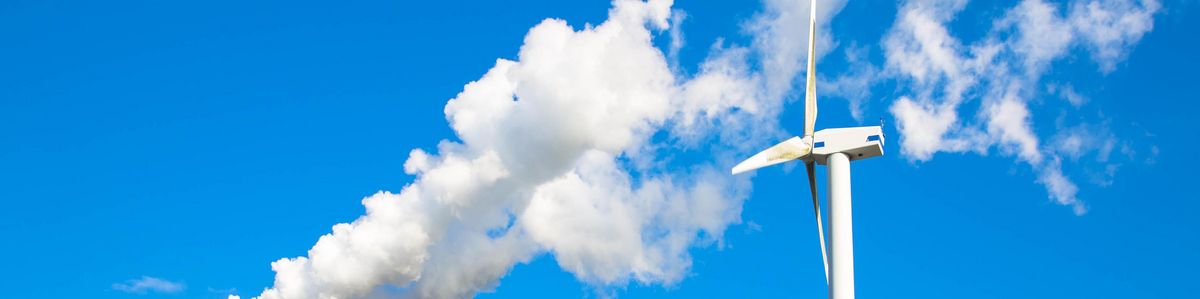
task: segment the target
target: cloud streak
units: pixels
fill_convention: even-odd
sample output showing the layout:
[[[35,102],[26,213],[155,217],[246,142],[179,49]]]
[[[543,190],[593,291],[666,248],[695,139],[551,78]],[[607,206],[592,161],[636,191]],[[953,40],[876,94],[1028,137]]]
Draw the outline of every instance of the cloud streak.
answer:
[[[187,286],[181,282],[175,282],[159,278],[147,276],[142,277],[125,281],[125,282],[112,284],[111,288],[118,291],[135,294],[159,293],[168,294],[173,294],[182,292]]]

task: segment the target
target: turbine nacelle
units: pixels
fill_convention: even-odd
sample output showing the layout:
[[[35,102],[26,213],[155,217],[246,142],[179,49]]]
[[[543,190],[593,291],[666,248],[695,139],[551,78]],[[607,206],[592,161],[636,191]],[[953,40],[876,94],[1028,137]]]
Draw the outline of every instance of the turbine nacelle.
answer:
[[[835,153],[842,153],[847,155],[851,161],[866,159],[883,155],[884,137],[881,126],[864,126],[862,127],[834,128],[821,130],[815,133],[815,145],[810,158],[821,165],[826,165],[828,156]]]
[[[815,132],[813,137],[794,137],[756,154],[735,166],[732,170],[733,175],[744,172],[795,160],[800,160],[825,165],[830,154],[837,153],[846,154],[852,161],[875,157],[883,155],[884,136],[880,126],[865,126],[861,127],[837,128],[826,129]]]

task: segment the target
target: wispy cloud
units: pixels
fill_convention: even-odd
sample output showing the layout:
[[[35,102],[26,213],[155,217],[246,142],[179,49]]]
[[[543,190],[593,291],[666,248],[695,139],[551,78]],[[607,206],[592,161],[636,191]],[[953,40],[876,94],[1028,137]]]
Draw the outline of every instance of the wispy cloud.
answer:
[[[168,294],[173,294],[182,292],[187,286],[181,282],[175,282],[159,278],[148,276],[142,276],[142,277],[125,281],[125,282],[112,284],[112,289],[123,292],[135,294],[159,293]]]
[[[868,51],[866,47],[852,45],[845,48],[844,53],[845,60],[848,65],[847,70],[831,79],[825,78],[817,84],[821,87],[822,95],[827,97],[831,96],[846,99],[849,103],[851,115],[857,121],[863,122],[863,111],[871,94],[871,86],[879,80],[880,70],[877,66],[871,63],[867,58]]]
[[[1030,165],[1055,202],[1070,206],[1077,215],[1087,211],[1084,202],[1075,197],[1079,187],[1063,173],[1061,154],[1075,159],[1082,151],[1111,151],[1111,141],[1093,142],[1078,135],[1057,137],[1047,146],[1036,133],[1029,104],[1039,96],[1041,81],[1053,61],[1067,57],[1071,48],[1085,48],[1102,73],[1111,72],[1146,32],[1153,28],[1153,17],[1160,6],[1156,0],[1071,1],[1065,7],[1039,0],[1024,0],[993,21],[985,38],[969,44],[963,43],[946,26],[965,7],[966,1],[914,1],[906,1],[898,11],[894,25],[884,38],[886,65],[882,78],[902,82],[902,97],[891,105],[890,111],[897,119],[901,135],[901,152],[915,162],[930,160],[937,152],[987,152],[992,149]],[[1087,101],[1075,91],[1075,86],[1052,84],[1046,89],[1078,108]],[[961,109],[967,101],[981,101],[977,111]],[[1106,124],[1099,124],[1099,131],[1107,131]],[[1116,167],[1107,167],[1110,178]]]
[[[233,294],[237,294],[238,293],[236,288],[228,288],[222,289],[210,287],[207,288],[208,293],[218,295],[229,295],[233,296]]]

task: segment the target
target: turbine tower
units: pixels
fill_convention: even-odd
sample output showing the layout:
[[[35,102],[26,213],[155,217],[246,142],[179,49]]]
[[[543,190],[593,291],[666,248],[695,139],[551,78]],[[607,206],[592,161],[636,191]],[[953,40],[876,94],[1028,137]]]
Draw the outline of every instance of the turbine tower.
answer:
[[[833,299],[854,299],[854,274],[850,176],[850,162],[883,155],[883,136],[881,126],[872,126],[824,129],[814,132],[817,110],[815,68],[816,0],[812,0],[810,12],[809,49],[807,60],[804,136],[793,137],[754,155],[734,167],[731,172],[735,174],[794,160],[800,160],[805,163],[822,253],[826,280],[829,287],[829,297]],[[830,229],[832,241],[827,250],[814,169],[816,164],[827,165],[830,214]]]

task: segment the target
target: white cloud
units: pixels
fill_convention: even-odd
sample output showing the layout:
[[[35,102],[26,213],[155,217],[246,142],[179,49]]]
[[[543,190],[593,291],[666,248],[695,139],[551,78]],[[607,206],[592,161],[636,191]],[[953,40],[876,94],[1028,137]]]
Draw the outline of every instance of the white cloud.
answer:
[[[1153,17],[1162,6],[1157,0],[1092,0],[1090,1],[1073,1],[1070,5],[1070,12],[1069,21],[1075,31],[1084,39],[1093,59],[1098,63],[1102,71],[1106,73],[1115,69],[1116,64],[1123,60],[1132,47],[1140,40],[1142,36],[1153,29]]]
[[[1034,77],[1038,77],[1051,61],[1064,55],[1074,39],[1072,28],[1060,16],[1057,6],[1037,0],[1028,0],[1020,3],[1009,11],[1006,16],[999,21],[998,28],[1004,28],[1015,27],[1015,40],[1010,41],[1010,47],[1015,55],[1021,58],[1026,75]]]
[[[918,102],[906,96],[902,96],[893,103],[890,110],[897,120],[897,127],[901,134],[901,153],[917,162],[931,160],[934,154],[941,151],[958,152],[970,150],[973,145],[972,138],[965,137],[975,132],[958,128],[957,106],[944,103],[933,103],[929,101]],[[952,129],[964,131],[962,138],[946,138]]]
[[[891,72],[902,75],[913,80],[915,84],[931,93],[937,91],[933,88],[944,82],[946,100],[955,101],[961,100],[961,94],[967,86],[973,84],[973,74],[965,69],[972,66],[964,63],[969,60],[960,54],[962,45],[959,40],[950,35],[944,24],[965,5],[965,1],[923,2],[916,1],[907,3],[898,10],[896,22],[884,38],[883,42],[886,58],[886,65]],[[922,99],[931,94],[921,94]]]
[[[1025,161],[1035,165],[1040,163],[1042,159],[1042,154],[1039,147],[1039,141],[1032,131],[1029,121],[1030,114],[1026,105],[1012,97],[988,104],[986,108],[987,112],[983,116],[987,121],[987,131],[990,137],[997,141],[1002,151],[1014,154]]]
[[[888,108],[896,118],[901,135],[901,153],[915,161],[928,161],[938,152],[987,152],[992,147],[1027,164],[1038,174],[1038,182],[1046,187],[1050,198],[1060,204],[1071,206],[1080,214],[1086,211],[1084,204],[1076,196],[1078,188],[1062,171],[1061,154],[1074,158],[1082,151],[1104,146],[1084,142],[1077,136],[1062,137],[1045,146],[1037,135],[1029,105],[1039,94],[1040,81],[1052,62],[1067,56],[1071,48],[1077,46],[1088,48],[1104,73],[1108,72],[1152,26],[1152,18],[1159,5],[1154,1],[1144,1],[1138,4],[1128,1],[1072,1],[1066,13],[1058,5],[1037,0],[1024,0],[994,21],[985,38],[965,45],[947,29],[947,24],[964,8],[964,1],[914,1],[901,4],[895,23],[882,40],[886,60],[881,79],[896,79],[902,86],[902,96]],[[1049,85],[1048,91],[1064,98],[1073,106],[1080,107],[1086,100],[1070,85]],[[980,100],[978,111],[963,111],[964,102]],[[1105,167],[1110,178],[1115,168]]]
[[[896,118],[901,135],[901,153],[912,159],[918,161],[930,160],[937,151],[960,152],[986,148],[986,141],[981,139],[978,128],[963,126],[960,121],[958,108],[966,96],[969,89],[977,85],[983,69],[989,68],[998,50],[995,45],[984,44],[967,47],[949,33],[945,25],[965,5],[965,1],[912,1],[904,4],[898,12],[895,23],[882,40],[886,60],[883,78],[897,79],[900,84],[910,87],[913,94],[901,97],[888,108]]]
[[[115,283],[111,285],[112,289],[123,292],[137,294],[144,294],[152,292],[156,293],[173,294],[181,292],[187,287],[181,282],[175,282],[159,278],[147,276],[142,277],[128,280],[122,283]]]
[[[1087,210],[1086,205],[1075,196],[1078,190],[1076,185],[1064,176],[1061,171],[1061,165],[1059,159],[1055,158],[1045,165],[1043,170],[1041,170],[1038,180],[1046,186],[1051,198],[1057,203],[1063,205],[1070,206],[1076,215],[1083,215]]]
[[[668,46],[668,58],[670,62],[672,70],[679,71],[678,67],[678,58],[679,52],[686,43],[686,39],[683,33],[682,26],[687,17],[686,11],[678,10],[673,10],[671,15],[669,33],[670,42]]]

